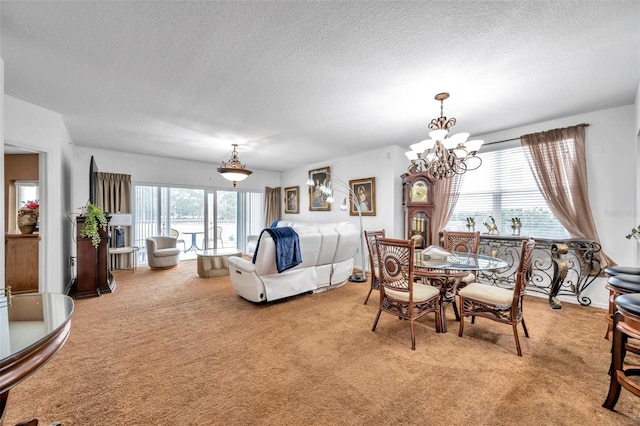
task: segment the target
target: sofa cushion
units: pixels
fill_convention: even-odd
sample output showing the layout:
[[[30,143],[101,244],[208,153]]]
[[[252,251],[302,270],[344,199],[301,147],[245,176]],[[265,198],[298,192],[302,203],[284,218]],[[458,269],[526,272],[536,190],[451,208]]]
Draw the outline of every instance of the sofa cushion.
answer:
[[[165,248],[163,249],[157,249],[154,254],[157,257],[162,257],[175,256],[180,254],[180,249],[178,248]]]

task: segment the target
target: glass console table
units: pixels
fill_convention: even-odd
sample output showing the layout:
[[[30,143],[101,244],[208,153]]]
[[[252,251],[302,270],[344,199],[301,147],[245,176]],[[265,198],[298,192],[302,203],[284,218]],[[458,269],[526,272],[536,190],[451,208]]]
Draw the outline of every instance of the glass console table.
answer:
[[[28,377],[49,361],[57,353],[67,340],[71,327],[71,318],[74,308],[73,300],[68,296],[62,294],[48,293],[42,293],[4,296],[4,292],[0,289],[0,425],[4,414],[10,389]]]

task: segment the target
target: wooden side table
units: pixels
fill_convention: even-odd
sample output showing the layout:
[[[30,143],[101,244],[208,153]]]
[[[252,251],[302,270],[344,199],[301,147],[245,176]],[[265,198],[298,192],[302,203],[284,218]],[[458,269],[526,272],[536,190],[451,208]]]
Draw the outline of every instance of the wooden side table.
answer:
[[[241,251],[234,249],[212,249],[208,250],[197,251],[197,265],[198,277],[207,278],[225,276],[229,275],[228,263],[227,258],[230,256],[241,256]]]
[[[131,255],[131,269],[133,274],[137,268],[137,252],[139,249],[139,247],[133,246],[127,246],[123,247],[114,248],[114,247],[109,248],[109,255],[116,255],[127,254]]]

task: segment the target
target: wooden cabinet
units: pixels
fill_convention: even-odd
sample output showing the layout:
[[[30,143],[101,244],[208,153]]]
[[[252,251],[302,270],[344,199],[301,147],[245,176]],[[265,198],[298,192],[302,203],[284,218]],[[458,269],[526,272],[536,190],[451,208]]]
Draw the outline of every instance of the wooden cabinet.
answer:
[[[435,243],[434,241],[431,229],[431,219],[434,206],[433,195],[433,181],[426,174],[422,175],[411,175],[407,173],[402,175],[403,195],[403,204],[405,212],[405,222],[406,238],[415,240],[415,248],[424,248]]]
[[[77,298],[96,296],[100,296],[103,292],[113,292],[116,286],[116,282],[111,273],[109,266],[109,258],[108,243],[109,239],[107,231],[100,230],[101,238],[100,244],[97,248],[93,246],[91,239],[81,237],[81,233],[85,218],[79,215],[76,220],[77,264],[76,278],[72,287],[72,295]]]
[[[7,233],[5,236],[5,286],[10,286],[13,294],[29,293],[38,292],[39,288],[38,273],[39,275],[39,245],[40,237],[38,233],[30,234],[17,234]]]

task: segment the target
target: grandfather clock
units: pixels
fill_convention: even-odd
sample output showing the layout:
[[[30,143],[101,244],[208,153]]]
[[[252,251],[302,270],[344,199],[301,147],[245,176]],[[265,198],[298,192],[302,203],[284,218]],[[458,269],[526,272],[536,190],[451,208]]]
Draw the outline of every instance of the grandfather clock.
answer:
[[[433,239],[431,233],[431,219],[434,206],[433,195],[433,182],[426,174],[412,175],[407,173],[401,176],[403,188],[403,204],[405,211],[405,226],[407,239],[414,239],[416,248],[425,248],[432,244]]]

